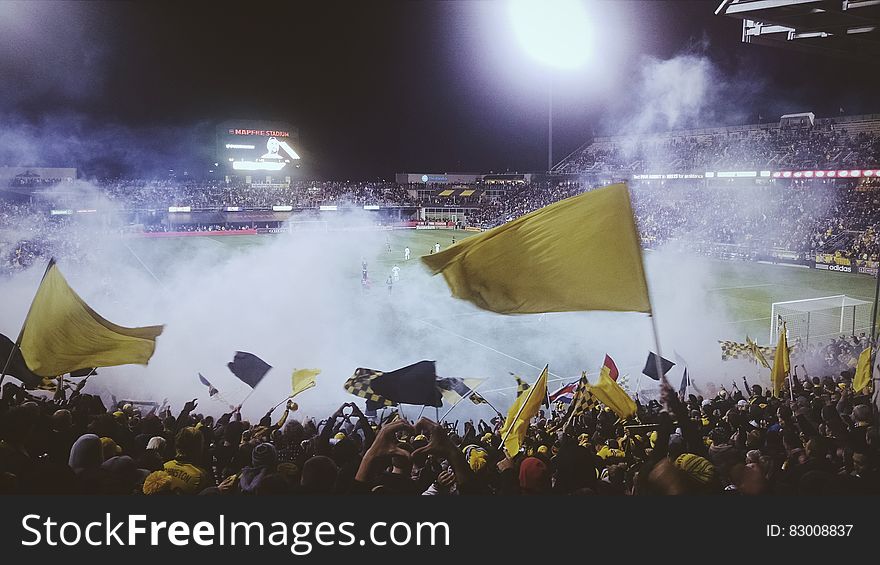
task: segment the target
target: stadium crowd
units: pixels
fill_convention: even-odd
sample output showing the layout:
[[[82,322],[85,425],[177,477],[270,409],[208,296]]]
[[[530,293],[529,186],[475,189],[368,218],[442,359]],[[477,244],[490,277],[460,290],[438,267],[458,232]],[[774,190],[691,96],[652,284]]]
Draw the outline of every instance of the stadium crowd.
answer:
[[[676,241],[696,251],[750,258],[770,255],[781,249],[806,261],[816,254],[832,254],[836,261],[878,261],[877,230],[880,223],[880,182],[816,180],[768,180],[760,184],[734,182],[711,187],[685,180],[632,181],[630,185],[637,220],[645,247]],[[38,257],[52,251],[60,256],[82,248],[76,233],[61,237],[62,228],[80,222],[80,217],[50,216],[39,205],[0,200],[0,270],[24,269]],[[506,192],[503,197],[486,198],[476,207],[468,208],[465,225],[488,229],[582,191],[589,185],[578,181],[534,181]],[[256,205],[252,194],[261,194],[262,202],[291,202],[279,195],[285,191],[265,192],[267,188],[183,185],[183,197],[174,197],[176,187],[160,183],[138,191],[135,184],[124,184],[135,196],[128,202],[138,206],[185,202],[194,208],[231,202],[246,206]],[[352,194],[348,183],[322,183],[327,187],[316,191],[289,189],[298,194],[297,207],[329,202],[378,202],[410,202],[406,186],[383,183],[360,183],[360,189]],[[240,223],[167,221],[147,215],[149,222],[142,224],[141,231],[232,231],[256,227],[253,222]],[[112,199],[123,199],[119,184],[110,184],[107,193]],[[15,226],[11,233],[2,230]]]
[[[554,169],[556,173],[584,174],[594,180],[544,179],[499,190],[497,186],[476,184],[474,194],[464,197],[439,196],[445,186],[405,185],[384,181],[301,181],[270,183],[180,180],[106,179],[96,184],[100,194],[89,196],[91,202],[107,199],[144,231],[194,231],[202,224],[211,224],[211,230],[237,230],[245,225],[200,221],[172,222],[165,212],[171,206],[189,207],[193,211],[222,211],[229,207],[264,210],[279,205],[312,212],[322,206],[337,204],[422,207],[450,205],[465,208],[467,227],[490,228],[614,178],[653,171],[703,172],[709,170],[842,168],[880,166],[880,126],[874,117],[862,121],[821,119],[809,128],[768,124],[626,138],[600,138],[571,154]],[[694,251],[736,258],[764,258],[782,253],[805,262],[822,253],[825,261],[846,264],[878,261],[878,228],[880,224],[880,181],[866,179],[730,179],[728,184],[721,180],[632,180],[630,185],[643,242],[648,247],[675,240]],[[43,194],[41,190],[28,200],[0,198],[0,272],[25,268],[41,255],[78,249],[76,237],[58,237],[58,231],[66,222],[47,217],[53,208],[76,209],[82,204],[82,191],[66,189]],[[44,187],[39,178],[26,178],[29,186]]]
[[[291,206],[295,208],[312,208],[322,205],[331,205],[343,202],[354,204],[398,205],[414,203],[404,187],[395,183],[382,181],[368,182],[334,181],[299,181],[270,184],[235,182],[206,181],[196,182],[148,181],[140,179],[114,179],[100,184],[109,197],[124,209],[166,209],[170,206],[188,206],[192,208],[213,210],[226,207],[261,208],[276,206]]]
[[[601,138],[579,149],[556,167],[555,171],[561,173],[577,173],[622,172],[639,173],[658,170],[671,171],[757,170],[761,169],[792,170],[865,167],[875,165],[880,154],[880,132],[870,131],[848,132],[845,125],[836,127],[832,124],[806,129],[753,126],[739,131],[731,130],[708,134],[674,133],[654,136]]]
[[[503,416],[464,422],[409,421],[398,417],[368,417],[351,401],[321,420],[293,418],[297,407],[291,400],[276,421],[269,412],[256,423],[242,419],[240,406],[216,418],[197,412],[198,403],[190,400],[176,414],[167,406],[106,399],[86,391],[89,377],[55,391],[54,397],[30,392],[8,381],[0,398],[0,493],[151,495],[293,495],[297,494],[504,495],[641,495],[650,494],[777,495],[880,494],[880,433],[869,395],[852,392],[852,368],[835,373],[829,370],[811,377],[801,364],[778,397],[746,381],[726,387],[709,383],[687,395],[662,382],[659,397],[638,403],[637,415],[625,421],[599,402],[569,416],[562,405],[543,409],[531,423],[519,453],[506,454],[502,446]]]

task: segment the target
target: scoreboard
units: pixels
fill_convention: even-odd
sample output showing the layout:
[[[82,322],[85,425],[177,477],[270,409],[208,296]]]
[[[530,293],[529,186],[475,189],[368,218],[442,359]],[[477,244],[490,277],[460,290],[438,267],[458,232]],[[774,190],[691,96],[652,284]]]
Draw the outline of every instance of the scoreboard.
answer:
[[[298,132],[288,124],[283,122],[267,122],[237,120],[225,122],[217,127],[217,161],[224,164],[228,170],[241,173],[260,171],[290,174],[290,170],[298,166],[301,158],[297,151],[298,141]]]

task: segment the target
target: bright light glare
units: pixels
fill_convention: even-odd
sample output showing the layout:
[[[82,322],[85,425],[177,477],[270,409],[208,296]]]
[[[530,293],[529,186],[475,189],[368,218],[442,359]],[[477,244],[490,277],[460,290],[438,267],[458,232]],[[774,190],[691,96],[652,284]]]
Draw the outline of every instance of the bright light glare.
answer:
[[[583,0],[510,0],[510,17],[515,34],[527,52],[534,58],[546,64],[557,67],[571,69],[579,67],[584,64],[589,55],[590,33],[588,18]]]

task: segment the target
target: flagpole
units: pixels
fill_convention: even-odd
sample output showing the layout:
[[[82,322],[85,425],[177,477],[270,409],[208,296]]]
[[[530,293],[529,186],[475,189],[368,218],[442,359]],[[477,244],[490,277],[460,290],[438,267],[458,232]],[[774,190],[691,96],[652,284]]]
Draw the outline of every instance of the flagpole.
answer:
[[[471,388],[465,395],[460,397],[458,401],[457,401],[443,414],[442,418],[438,418],[438,423],[446,418],[453,409],[461,402],[467,398],[471,397],[475,393],[477,388],[486,382],[485,380],[480,382],[475,386]]]
[[[290,400],[292,397],[289,396],[277,404],[273,406],[271,410],[270,409],[270,414],[282,404],[288,400]]]
[[[501,442],[502,449],[506,452],[506,448],[504,448],[504,444],[506,440],[509,436],[513,429],[513,427],[523,411],[536,387],[537,386],[530,386],[527,397],[525,399],[521,404],[517,413],[509,427]],[[548,369],[549,365],[546,365],[544,370]],[[507,454],[509,457],[513,457],[514,455]]]
[[[238,407],[239,413],[241,409],[241,408],[246,401],[248,400],[255,390],[255,388],[252,388],[251,390],[239,404]]]
[[[667,382],[662,367],[661,359],[662,357],[662,352],[660,344],[658,326],[657,327],[656,317],[653,312],[653,305],[652,307],[652,312],[648,315],[651,321],[652,331],[654,339],[654,345],[656,350],[655,363],[657,374],[660,378],[660,383]],[[639,381],[640,383],[641,376],[640,374]]]
[[[869,358],[870,364],[869,369],[870,373],[870,382],[875,389],[874,394],[874,406],[876,411],[877,407],[878,393],[877,388],[874,384],[874,378],[873,378],[877,356],[877,348],[875,343],[876,335],[876,325],[878,309],[878,301],[880,301],[880,265],[878,265],[878,271],[876,279],[874,303],[872,309],[871,334],[869,343],[870,351]]]
[[[4,380],[8,369],[16,350],[20,351],[20,347],[27,321],[31,313],[33,305],[33,298],[25,318],[22,324],[18,337],[16,341],[11,349],[10,353],[5,362],[3,368],[0,372],[0,386],[2,386]],[[55,260],[53,256],[49,261],[40,281],[37,292],[49,270],[55,263]],[[24,363],[24,357],[22,353],[22,360]],[[34,297],[36,297],[36,292]]]

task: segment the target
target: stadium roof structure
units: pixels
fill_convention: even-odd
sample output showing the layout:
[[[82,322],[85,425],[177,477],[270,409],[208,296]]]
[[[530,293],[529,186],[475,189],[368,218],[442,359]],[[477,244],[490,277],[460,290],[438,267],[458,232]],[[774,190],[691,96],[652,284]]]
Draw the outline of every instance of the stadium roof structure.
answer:
[[[811,53],[849,57],[875,62],[880,54],[880,0],[723,0],[715,11],[715,15],[723,15],[743,20],[742,41],[747,43],[794,49]]]

